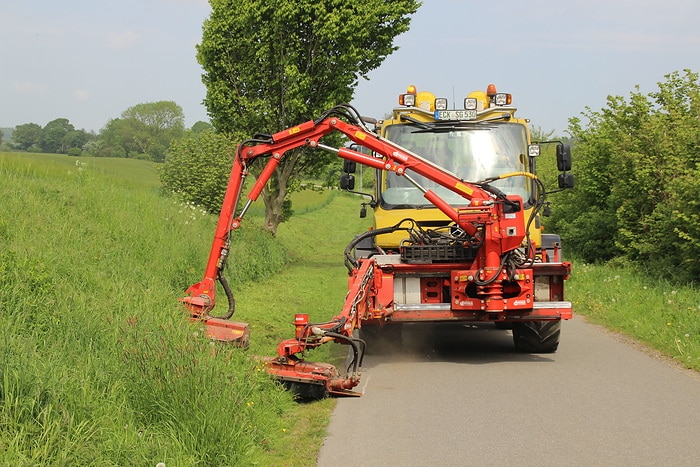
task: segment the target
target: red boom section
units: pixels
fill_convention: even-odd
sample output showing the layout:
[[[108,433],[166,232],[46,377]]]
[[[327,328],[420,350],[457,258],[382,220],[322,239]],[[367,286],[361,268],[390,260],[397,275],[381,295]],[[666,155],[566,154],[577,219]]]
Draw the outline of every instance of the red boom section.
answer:
[[[248,203],[255,202],[287,151],[302,147],[318,148],[335,151],[340,157],[377,169],[395,172],[402,176],[408,169],[436,182],[469,200],[475,205],[493,202],[493,196],[476,186],[465,182],[414,154],[384,139],[362,127],[350,124],[336,117],[331,117],[318,122],[310,121],[272,135],[270,143],[260,143],[253,146],[239,146],[234,161],[203,279],[187,289],[183,302],[196,317],[206,318],[215,305],[216,281],[228,254],[230,233],[240,226],[241,216],[234,218],[235,209],[240,199],[243,183],[247,175],[247,163],[263,156],[270,156],[267,163],[247,197]],[[341,132],[353,141],[382,155],[382,159],[345,148],[335,149],[319,144],[320,138],[336,131]],[[470,219],[459,218],[455,209],[433,192],[429,191],[424,196],[468,233],[473,234],[475,229]]]

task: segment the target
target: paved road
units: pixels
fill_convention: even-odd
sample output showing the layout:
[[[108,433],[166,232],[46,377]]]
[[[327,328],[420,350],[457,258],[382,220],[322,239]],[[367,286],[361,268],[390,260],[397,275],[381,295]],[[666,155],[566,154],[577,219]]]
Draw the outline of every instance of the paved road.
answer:
[[[388,355],[366,357],[363,374],[363,398],[339,399],[318,462],[318,467],[349,466],[646,466],[700,466],[700,379],[697,374],[678,369],[631,346],[578,317],[564,324],[559,352],[549,355],[527,355],[514,353],[510,333],[490,326],[416,325],[404,330],[404,348]]]

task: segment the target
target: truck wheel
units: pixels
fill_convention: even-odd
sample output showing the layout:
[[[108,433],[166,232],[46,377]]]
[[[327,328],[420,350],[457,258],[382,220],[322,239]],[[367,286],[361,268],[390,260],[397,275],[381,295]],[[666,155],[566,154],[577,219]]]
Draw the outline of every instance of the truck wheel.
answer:
[[[559,342],[561,327],[561,320],[554,321],[531,321],[517,322],[513,323],[513,339],[516,349],[523,352],[532,353],[552,353],[556,352]]]

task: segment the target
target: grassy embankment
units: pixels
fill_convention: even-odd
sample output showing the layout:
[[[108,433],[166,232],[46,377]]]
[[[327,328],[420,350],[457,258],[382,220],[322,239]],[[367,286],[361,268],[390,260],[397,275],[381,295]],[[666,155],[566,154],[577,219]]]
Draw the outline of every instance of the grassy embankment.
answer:
[[[325,320],[337,312],[345,294],[346,278],[340,255],[346,242],[368,222],[357,219],[357,199],[306,192],[295,200],[296,217],[281,226],[275,243],[259,233],[255,216],[241,229],[230,272],[237,294],[237,320],[251,322],[253,339],[249,353],[210,344],[185,319],[177,301],[183,290],[201,277],[216,219],[161,195],[152,164],[129,160],[79,159],[88,164],[79,170],[74,157],[44,155],[0,154],[0,304],[0,465],[154,465],[158,462],[174,465],[312,465],[325,431],[333,401],[297,405],[263,375],[250,356],[272,354],[279,339],[291,337],[293,312],[309,311],[312,320]],[[576,311],[647,342],[688,367],[700,369],[700,293],[694,288],[672,286],[653,277],[611,267],[576,264],[568,290]],[[330,346],[311,358],[327,359],[334,347]]]
[[[346,278],[340,257],[327,254],[329,247],[339,253],[358,227],[356,201],[307,191],[294,200],[300,216],[281,229],[276,242],[261,234],[255,215],[241,231],[229,275],[239,297],[236,319],[251,322],[253,342],[248,353],[207,342],[197,327],[188,323],[177,299],[185,288],[201,278],[216,219],[161,195],[153,165],[141,161],[73,158],[53,155],[0,154],[0,313],[0,465],[154,465],[159,461],[171,465],[307,465],[315,461],[333,401],[298,405],[256,366],[253,355],[272,355],[279,339],[293,337],[292,313],[307,310],[315,320],[335,315],[345,293]],[[345,225],[334,221],[336,215],[350,220]]]

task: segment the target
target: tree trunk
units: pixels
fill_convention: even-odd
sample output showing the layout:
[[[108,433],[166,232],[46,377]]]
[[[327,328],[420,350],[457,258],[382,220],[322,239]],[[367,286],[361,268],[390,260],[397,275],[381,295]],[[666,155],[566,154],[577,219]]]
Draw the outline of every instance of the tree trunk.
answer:
[[[284,194],[280,199],[281,192],[272,191],[268,185],[262,192],[263,199],[265,206],[265,210],[264,229],[274,235],[275,235],[279,225],[283,220],[283,208],[284,196],[286,196],[286,189]]]
[[[262,191],[262,195],[265,206],[265,212],[264,229],[275,236],[279,224],[285,220],[284,206],[284,202],[289,192],[289,181],[294,173],[298,162],[301,156],[301,151],[294,150],[284,156],[275,170],[273,175],[268,182]]]

